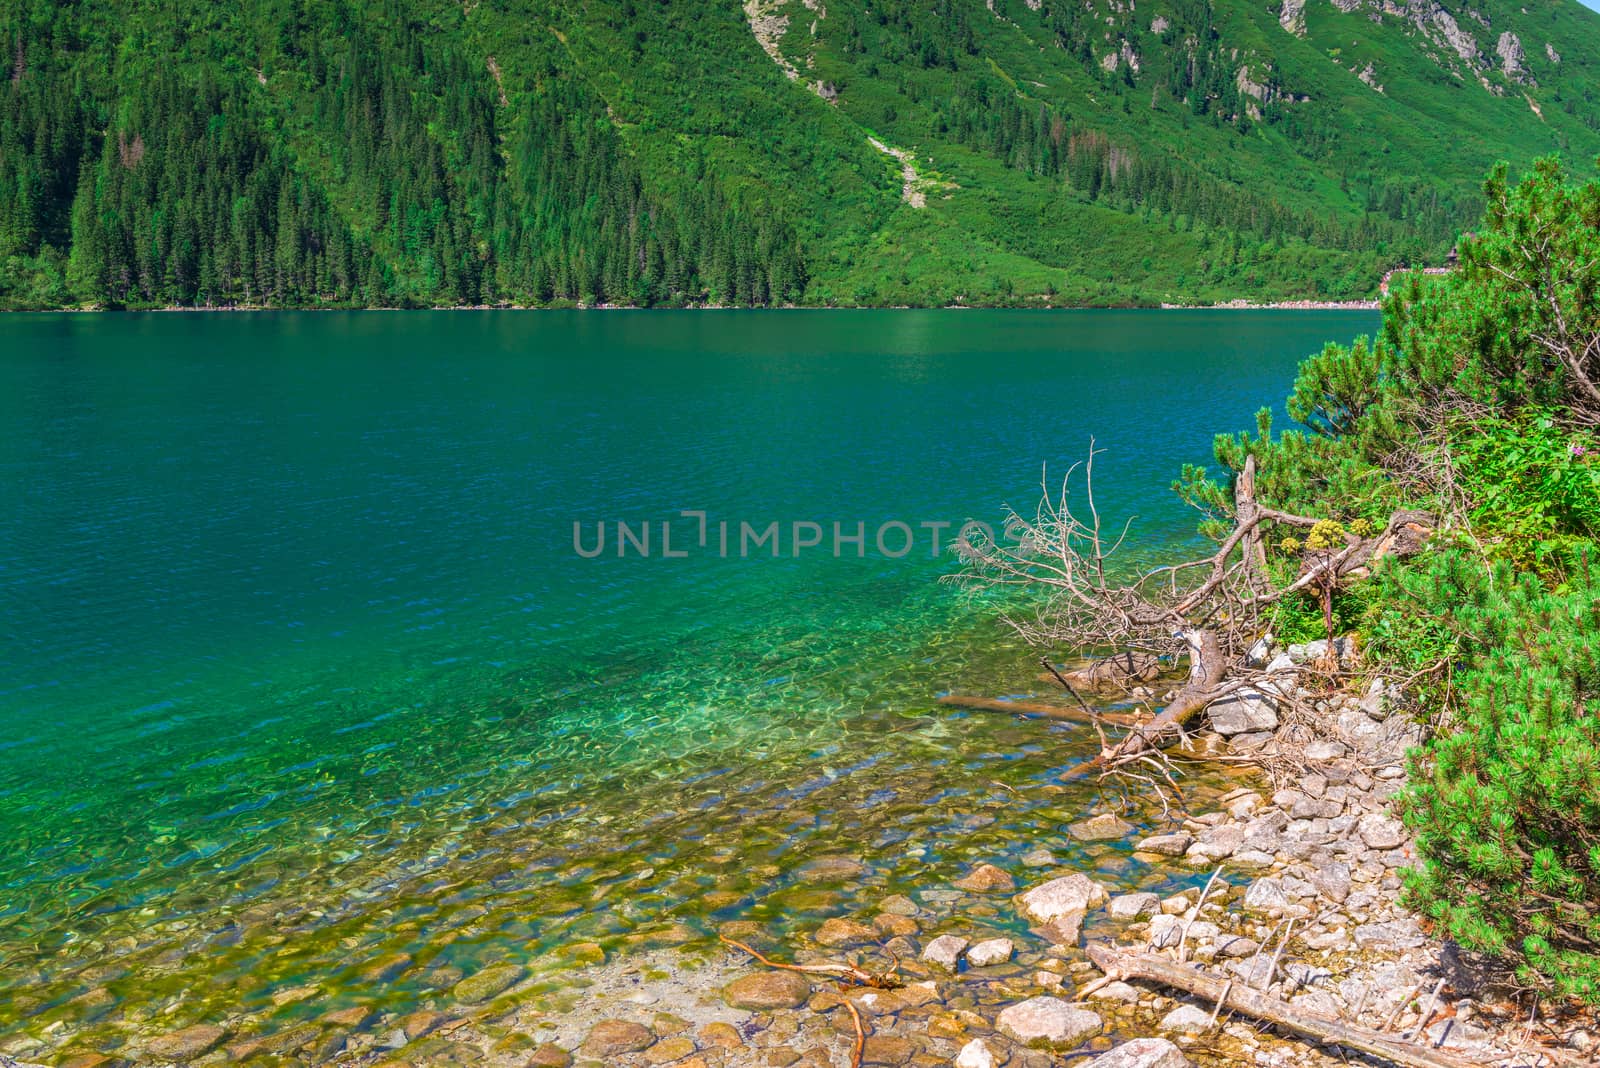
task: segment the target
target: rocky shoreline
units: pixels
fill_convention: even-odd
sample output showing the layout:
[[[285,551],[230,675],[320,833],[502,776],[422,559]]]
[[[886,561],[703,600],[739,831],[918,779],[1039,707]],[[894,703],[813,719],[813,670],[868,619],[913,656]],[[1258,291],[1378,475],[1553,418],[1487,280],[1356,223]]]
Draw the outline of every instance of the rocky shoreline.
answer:
[[[850,1066],[861,1019],[863,1065],[1046,1068],[1068,1054],[1096,1068],[1344,1064],[1346,1054],[1317,1048],[1173,990],[1101,974],[1083,953],[1084,940],[1177,957],[1224,980],[1283,1000],[1308,1014],[1414,1039],[1477,1064],[1521,1067],[1594,1062],[1600,1047],[1588,1017],[1531,1021],[1524,1008],[1492,991],[1479,971],[1399,904],[1400,874],[1416,857],[1391,804],[1404,782],[1404,755],[1421,733],[1381,679],[1355,694],[1302,686],[1331,652],[1325,642],[1273,651],[1261,693],[1212,713],[1212,728],[1188,741],[1197,752],[1252,757],[1261,765],[1249,784],[1215,794],[1205,806],[1136,841],[1134,858],[1189,878],[1181,893],[1111,892],[1101,881],[1065,866],[1042,844],[1011,867],[979,862],[948,884],[883,896],[861,913],[827,917],[802,944],[781,944],[755,919],[725,922],[717,933],[785,963],[847,962],[899,978],[895,988],[845,987],[820,976],[763,966],[743,951],[691,931],[612,958],[594,944],[567,947],[576,970],[557,988],[514,964],[494,965],[462,978],[444,1004],[399,1016],[346,1007],[286,1031],[254,1036],[207,1024],[158,1035],[114,1058],[86,1052],[58,1062],[71,1068],[137,1063],[217,1064],[482,1065],[488,1068]],[[841,854],[809,861],[798,873],[825,905],[844,887],[862,891],[866,864]],[[1109,807],[1053,836],[1094,843],[1128,838],[1134,827]],[[1291,714],[1310,703],[1314,718]],[[0,1056],[0,1068],[27,1063]]]

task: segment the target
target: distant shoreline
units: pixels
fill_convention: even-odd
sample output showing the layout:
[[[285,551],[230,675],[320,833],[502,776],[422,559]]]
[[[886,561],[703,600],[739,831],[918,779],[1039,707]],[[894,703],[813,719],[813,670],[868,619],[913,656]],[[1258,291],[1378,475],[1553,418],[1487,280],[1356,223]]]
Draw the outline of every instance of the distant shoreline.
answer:
[[[1213,304],[1163,303],[1151,306],[1127,305],[1084,305],[1033,307],[1006,305],[960,305],[926,306],[896,305],[870,306],[805,306],[801,305],[751,306],[693,305],[669,307],[646,307],[608,304],[557,306],[493,305],[448,305],[408,308],[376,306],[352,307],[309,306],[303,307],[237,306],[171,306],[144,308],[61,308],[0,310],[0,314],[214,314],[376,312],[539,312],[567,311],[606,312],[718,311],[1021,311],[1025,312],[1222,310],[1227,311],[1297,310],[1373,311],[1381,308],[1378,300],[1348,301],[1290,301],[1256,302],[1237,299]]]

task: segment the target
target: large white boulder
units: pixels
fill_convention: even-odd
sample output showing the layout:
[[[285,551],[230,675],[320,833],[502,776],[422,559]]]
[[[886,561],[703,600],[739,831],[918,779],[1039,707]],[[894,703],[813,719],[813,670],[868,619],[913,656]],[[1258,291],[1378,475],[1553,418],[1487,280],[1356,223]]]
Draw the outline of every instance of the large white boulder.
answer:
[[[1046,882],[1019,895],[1016,901],[1023,915],[1036,924],[1048,924],[1076,912],[1082,913],[1105,902],[1109,896],[1104,887],[1083,874],[1073,874]]]
[[[995,1027],[1000,1033],[1024,1046],[1049,1049],[1070,1049],[1100,1033],[1103,1027],[1103,1020],[1097,1013],[1077,1007],[1058,998],[1041,996],[1007,1007],[999,1014]]]

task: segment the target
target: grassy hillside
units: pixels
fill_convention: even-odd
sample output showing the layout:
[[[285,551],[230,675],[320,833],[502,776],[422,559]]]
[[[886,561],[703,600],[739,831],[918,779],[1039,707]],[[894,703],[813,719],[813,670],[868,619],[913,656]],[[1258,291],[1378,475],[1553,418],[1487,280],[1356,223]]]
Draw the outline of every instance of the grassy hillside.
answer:
[[[1554,150],[1582,169],[1600,153],[1600,16],[1569,0],[1448,8],[1423,0],[1164,0],[1063,3],[1028,0],[723,0],[262,0],[243,6],[184,0],[9,0],[0,13],[10,77],[0,84],[0,306],[212,304],[405,305],[522,303],[1101,304],[1370,296],[1387,267],[1439,260],[1482,207],[1477,183],[1497,158],[1519,166]]]

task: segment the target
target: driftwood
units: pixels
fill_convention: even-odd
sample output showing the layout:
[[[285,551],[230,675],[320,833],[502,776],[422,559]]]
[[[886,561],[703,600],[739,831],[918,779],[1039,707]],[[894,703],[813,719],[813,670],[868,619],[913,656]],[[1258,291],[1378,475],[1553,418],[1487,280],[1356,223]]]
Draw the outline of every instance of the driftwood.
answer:
[[[1219,1004],[1224,1011],[1233,1011],[1280,1027],[1321,1044],[1341,1046],[1409,1068],[1482,1068],[1479,1062],[1424,1045],[1301,1010],[1291,1004],[1156,955],[1124,952],[1102,944],[1090,944],[1086,951],[1092,962],[1108,975],[1121,980],[1135,979],[1159,983]]]
[[[1079,708],[1073,708],[1039,702],[998,699],[955,694],[947,694],[936,699],[942,704],[976,710],[1001,712],[1067,721],[1092,723],[1099,721],[1127,727],[1135,727],[1143,721],[1144,717],[1106,711],[1087,712]]]

